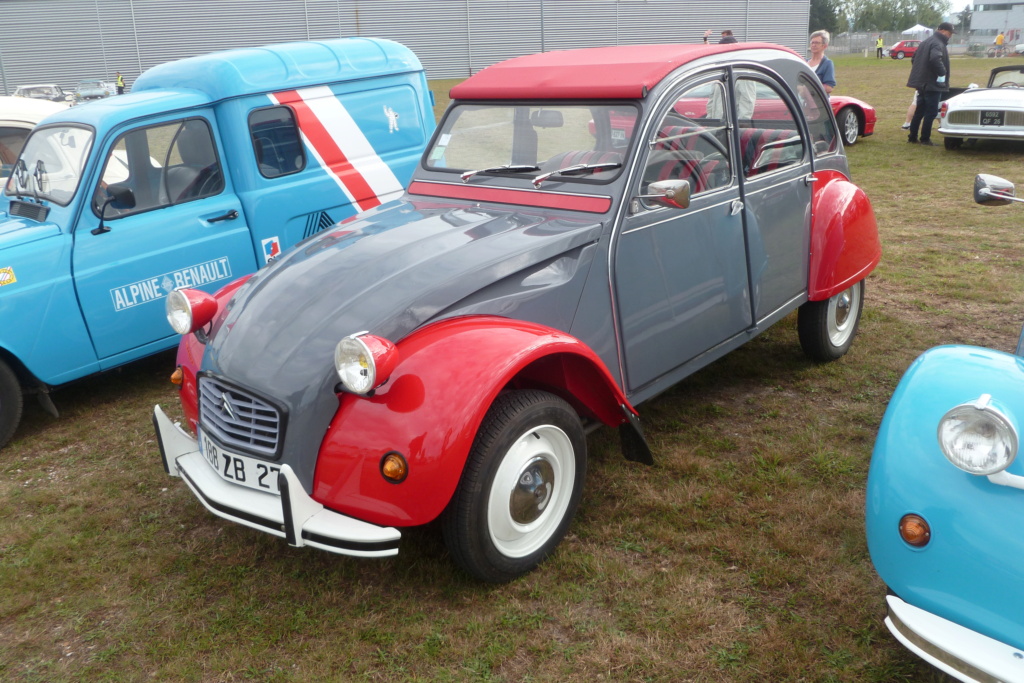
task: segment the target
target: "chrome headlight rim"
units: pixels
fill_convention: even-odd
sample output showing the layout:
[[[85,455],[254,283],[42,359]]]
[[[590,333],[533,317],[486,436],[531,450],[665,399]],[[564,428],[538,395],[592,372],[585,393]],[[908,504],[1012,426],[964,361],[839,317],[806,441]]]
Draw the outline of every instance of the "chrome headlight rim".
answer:
[[[369,347],[360,337],[369,333],[362,331],[342,338],[335,347],[334,360],[336,372],[343,387],[349,392],[360,395],[365,395],[374,389],[376,382],[376,364],[374,356]],[[360,359],[365,360],[365,367],[360,363]],[[354,381],[358,378],[362,379],[358,382]],[[362,366],[357,368],[353,366]]]
[[[194,317],[190,300],[184,293],[179,290],[174,290],[168,294],[165,304],[166,317],[170,325],[175,332],[182,335],[190,333],[193,329],[192,325]]]
[[[941,452],[951,464],[959,469],[972,475],[987,476],[999,473],[1009,467],[1015,460],[1019,446],[1019,434],[1014,422],[1001,407],[994,403],[990,394],[982,394],[978,399],[960,404],[947,411],[940,419],[937,430],[937,437]],[[1001,456],[997,454],[995,460],[988,466],[977,465],[972,467],[962,458],[957,456],[951,443],[959,434],[950,435],[948,431],[954,421],[976,420],[983,417],[993,427],[996,435],[990,442],[989,452],[998,447],[999,440],[1005,444],[1005,454]]]

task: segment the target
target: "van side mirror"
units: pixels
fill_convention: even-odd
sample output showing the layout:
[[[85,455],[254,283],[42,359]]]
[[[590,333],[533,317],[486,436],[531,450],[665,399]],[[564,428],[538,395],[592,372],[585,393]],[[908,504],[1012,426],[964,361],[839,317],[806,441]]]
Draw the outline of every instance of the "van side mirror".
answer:
[[[538,128],[558,128],[563,127],[564,123],[563,119],[562,112],[557,110],[542,110],[533,111],[530,116],[530,122],[533,127]]]
[[[91,230],[91,234],[96,235],[102,234],[110,231],[110,227],[105,225],[105,214],[108,206],[112,205],[115,209],[120,210],[131,209],[136,206],[136,202],[133,191],[130,186],[123,183],[114,183],[106,186],[106,192],[108,197],[104,202],[100,210],[100,222],[99,226]]]
[[[669,208],[684,209],[688,208],[690,204],[691,187],[689,181],[684,179],[666,180],[650,183],[647,187],[648,194],[640,195],[638,199],[646,199],[658,204]]]

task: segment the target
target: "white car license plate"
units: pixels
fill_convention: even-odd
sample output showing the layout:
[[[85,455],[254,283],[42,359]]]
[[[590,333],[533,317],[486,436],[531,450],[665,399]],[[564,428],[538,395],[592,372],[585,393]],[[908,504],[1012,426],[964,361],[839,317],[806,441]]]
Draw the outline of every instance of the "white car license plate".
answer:
[[[220,477],[230,482],[258,490],[279,495],[278,480],[279,466],[250,457],[228,451],[215,442],[200,429],[199,436],[200,452]]]
[[[981,111],[980,125],[984,126],[999,126],[1003,125],[1003,111]]]

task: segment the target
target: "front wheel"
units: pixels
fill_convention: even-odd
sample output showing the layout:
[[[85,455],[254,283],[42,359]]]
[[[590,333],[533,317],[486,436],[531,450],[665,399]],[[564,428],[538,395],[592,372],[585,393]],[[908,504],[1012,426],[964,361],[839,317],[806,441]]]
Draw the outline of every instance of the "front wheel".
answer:
[[[964,141],[963,138],[957,137],[944,137],[944,146],[946,150],[954,150],[958,149],[962,146]]]
[[[905,58],[905,53],[901,51],[900,51],[896,53],[896,59],[901,60]]]
[[[858,328],[863,302],[865,285],[863,280],[825,301],[812,301],[801,305],[798,314],[798,330],[801,346],[806,354],[815,360],[830,361],[840,358],[849,350]]]
[[[21,419],[23,404],[23,397],[20,385],[15,374],[4,362],[0,360],[0,449],[11,439]]]
[[[550,554],[564,536],[580,500],[586,471],[586,440],[581,422],[571,406],[559,397],[542,391],[526,390],[502,393],[492,404],[479,429],[458,487],[442,517],[442,532],[453,559],[468,573],[481,580],[494,583],[509,581],[532,570]]]
[[[839,113],[837,120],[839,128],[842,133],[844,143],[848,146],[853,145],[857,142],[860,131],[860,127],[859,118],[855,110],[851,107],[845,107]]]

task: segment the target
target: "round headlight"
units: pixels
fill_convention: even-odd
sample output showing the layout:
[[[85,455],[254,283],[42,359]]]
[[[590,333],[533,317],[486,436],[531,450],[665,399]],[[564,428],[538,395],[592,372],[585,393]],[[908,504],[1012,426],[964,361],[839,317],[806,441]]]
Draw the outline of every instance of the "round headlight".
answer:
[[[192,313],[190,304],[187,297],[180,290],[175,290],[170,293],[166,300],[166,312],[168,321],[176,333],[181,334],[188,334],[192,329]]]
[[[334,361],[336,370],[340,380],[346,390],[358,394],[365,394],[386,382],[397,362],[398,355],[396,347],[389,340],[362,332],[343,338],[335,348]]]
[[[188,334],[204,326],[212,320],[216,313],[218,306],[213,296],[199,290],[187,289],[173,290],[166,299],[165,306],[168,322],[177,334]]]
[[[1018,447],[1018,436],[1012,422],[1000,411],[991,405],[991,396],[985,394],[975,402],[958,405],[947,412],[940,421],[938,429],[938,440],[943,454],[953,465],[966,472],[977,475],[990,475],[1006,469],[1014,460]]]

